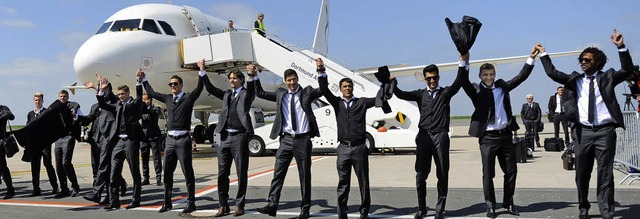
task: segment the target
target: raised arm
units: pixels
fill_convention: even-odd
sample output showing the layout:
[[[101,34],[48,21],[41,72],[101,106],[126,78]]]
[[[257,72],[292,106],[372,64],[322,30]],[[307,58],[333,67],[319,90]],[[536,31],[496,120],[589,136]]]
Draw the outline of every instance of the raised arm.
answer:
[[[276,101],[277,94],[276,92],[272,92],[264,91],[264,90],[261,85],[259,78],[257,76],[255,65],[251,64],[251,65],[247,66],[247,69],[251,68],[250,72],[254,72],[250,74],[249,73],[249,78],[248,87],[250,86],[254,86],[255,94],[257,97],[274,102]]]
[[[141,70],[143,69],[139,69],[137,73],[136,72],[137,78],[139,83],[141,83],[148,95],[153,98],[163,103],[166,102],[167,95],[162,94],[154,91],[154,90],[146,78],[145,73]]]
[[[222,90],[214,86],[210,81],[210,80],[206,74],[205,65],[204,67],[205,62],[203,58],[202,60],[198,61],[198,65],[203,78],[204,86],[208,93],[209,93],[219,99],[222,100],[224,97],[225,92]]]
[[[506,89],[509,91],[513,90],[527,79],[531,73],[534,67],[535,58],[540,52],[540,51],[537,47],[536,48],[537,44],[532,47],[529,59],[527,59],[526,63],[525,63],[520,72],[520,73],[510,80],[506,82]]]
[[[106,110],[110,111],[115,112],[116,108],[115,102],[107,103],[107,100],[105,99],[105,95],[104,91],[109,87],[109,84],[108,79],[104,78],[103,79],[100,84],[99,92],[96,96],[96,98],[98,102],[98,106],[103,109]]]
[[[392,86],[394,89],[393,91],[394,95],[400,99],[410,101],[420,101],[422,97],[422,91],[420,90],[416,90],[407,92],[400,89],[397,85],[397,80],[395,77],[391,76],[391,80]]]
[[[624,40],[622,35],[614,29],[614,33],[611,36],[612,41],[617,47],[619,52],[619,56],[621,64],[621,69],[613,73],[614,84],[618,84],[629,78],[634,72],[634,68],[632,60],[629,52],[624,43]]]
[[[464,82],[465,81],[469,81],[469,60],[470,56],[469,53],[468,53],[463,56],[459,55],[460,61],[458,71],[456,78],[450,87],[450,92],[446,93],[449,97],[450,98],[456,94],[462,86]]]
[[[540,59],[543,65],[544,69],[546,73],[552,80],[564,85],[566,85],[566,84],[570,77],[570,75],[556,69],[551,60],[549,56],[546,52],[546,48],[542,45],[539,43],[534,46],[537,48],[541,55]],[[561,103],[556,103],[559,104]]]
[[[326,87],[325,88],[317,87],[319,88],[314,88],[311,93],[312,99],[317,99],[324,95],[325,94],[325,90],[328,90],[328,81],[327,80],[326,69],[324,65],[323,60],[320,58],[316,58],[316,68],[317,66],[316,72],[318,76],[317,78],[319,84],[321,80],[323,80],[327,81],[326,83]]]

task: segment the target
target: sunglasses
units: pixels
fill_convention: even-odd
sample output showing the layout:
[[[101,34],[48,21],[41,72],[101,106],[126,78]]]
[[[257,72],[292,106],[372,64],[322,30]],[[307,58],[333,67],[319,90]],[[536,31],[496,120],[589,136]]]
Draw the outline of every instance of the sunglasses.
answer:
[[[439,76],[435,76],[431,77],[425,77],[425,79],[426,81],[439,80]]]
[[[172,82],[168,84],[170,87],[176,87],[180,84],[177,82]]]
[[[593,59],[585,58],[578,58],[579,62],[580,63],[584,62],[589,63],[593,61]]]

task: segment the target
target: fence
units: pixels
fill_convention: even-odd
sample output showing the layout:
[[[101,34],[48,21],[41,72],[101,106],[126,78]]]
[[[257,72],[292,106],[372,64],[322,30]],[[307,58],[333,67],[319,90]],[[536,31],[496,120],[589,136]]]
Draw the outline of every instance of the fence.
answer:
[[[628,180],[627,185],[636,180],[640,180],[640,118],[638,113],[634,111],[625,111],[623,114],[625,129],[619,128],[617,130],[617,141],[615,157],[615,165],[617,169],[627,174],[620,182],[621,184]]]

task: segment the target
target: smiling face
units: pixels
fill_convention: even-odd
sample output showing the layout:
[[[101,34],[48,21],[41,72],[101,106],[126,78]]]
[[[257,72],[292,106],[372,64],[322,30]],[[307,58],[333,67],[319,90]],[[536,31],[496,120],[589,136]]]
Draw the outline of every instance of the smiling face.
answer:
[[[285,78],[285,83],[291,92],[295,92],[298,86],[298,79],[297,75],[290,75]]]
[[[120,101],[124,103],[124,102],[128,101],[130,97],[130,93],[129,88],[125,86],[122,86],[118,88],[118,92],[117,95]]]
[[[482,69],[479,76],[481,80],[486,86],[491,87],[492,87],[495,80],[495,74],[496,76],[495,69]]]
[[[63,103],[67,103],[67,102],[69,98],[68,93],[64,92],[60,92],[59,95],[58,100]]]
[[[40,109],[43,105],[43,97],[41,96],[35,96],[34,99],[34,104],[35,108]]]
[[[244,82],[244,79],[240,77],[239,76],[237,72],[231,72],[233,73],[229,73],[228,78],[230,86],[233,90],[240,88]]]
[[[340,86],[340,90],[343,95],[344,100],[345,99],[349,99],[353,97],[353,85],[351,81],[350,81],[344,80],[346,81],[341,82]]]
[[[438,73],[432,72],[426,72],[425,75],[425,80],[430,90],[433,90],[437,88],[439,84],[439,79],[440,77]]]
[[[579,59],[580,65],[583,71],[588,73],[592,73],[596,71],[596,65],[593,54],[591,53],[584,53]]]
[[[176,95],[182,92],[183,85],[178,79],[174,78],[172,78],[169,83],[169,84],[172,94]]]

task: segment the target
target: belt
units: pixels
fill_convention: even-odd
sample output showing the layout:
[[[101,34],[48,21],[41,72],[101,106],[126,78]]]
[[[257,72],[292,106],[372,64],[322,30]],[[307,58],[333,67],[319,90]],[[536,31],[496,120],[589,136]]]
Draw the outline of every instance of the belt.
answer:
[[[603,128],[610,127],[614,127],[614,123],[612,122],[609,123],[595,126],[591,125],[589,126],[581,124],[581,127],[585,129],[589,129],[595,131],[596,131]]]
[[[169,137],[177,140],[178,139],[179,139],[189,136],[189,134],[185,134],[185,135],[176,136],[170,135],[166,135]]]
[[[228,132],[227,130],[228,135],[233,136],[240,134],[244,134],[247,132],[242,132],[238,131],[236,132]]]
[[[361,140],[347,141],[340,141],[340,144],[343,145],[349,146],[351,147],[363,145],[366,143],[366,139],[359,139]]]
[[[283,133],[283,136],[289,136],[293,138],[300,137],[304,137],[309,135],[309,132],[305,133],[294,134],[288,133],[284,132],[286,133]]]
[[[508,132],[512,132],[507,128],[502,129],[498,130],[485,131],[485,134],[494,135],[498,135],[503,134]]]
[[[119,137],[121,140],[126,141],[130,139],[127,137]]]

